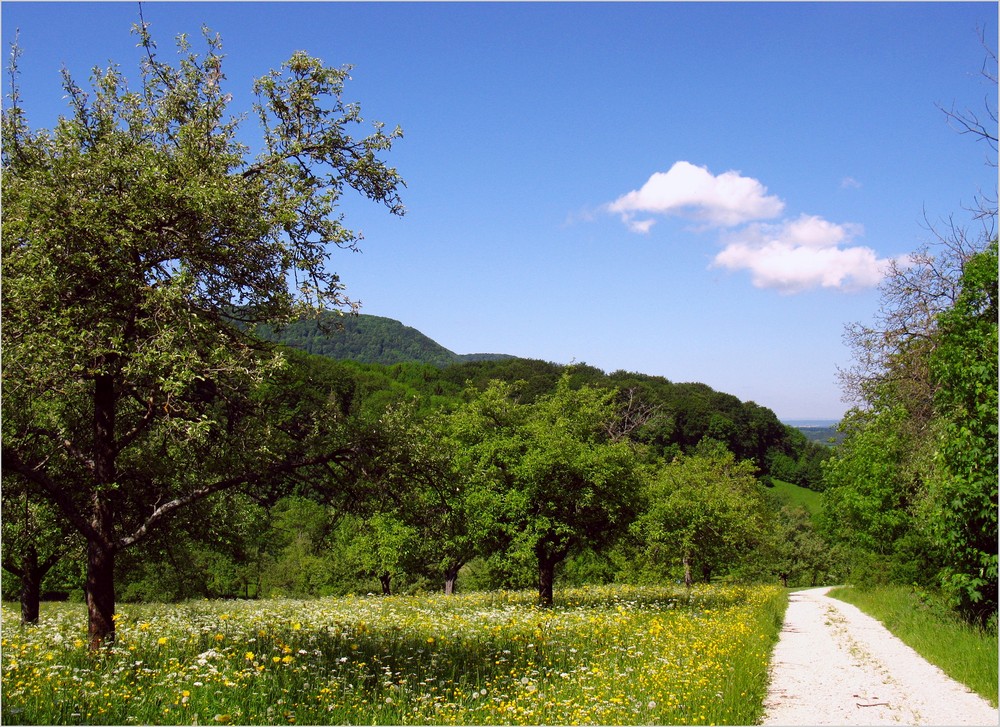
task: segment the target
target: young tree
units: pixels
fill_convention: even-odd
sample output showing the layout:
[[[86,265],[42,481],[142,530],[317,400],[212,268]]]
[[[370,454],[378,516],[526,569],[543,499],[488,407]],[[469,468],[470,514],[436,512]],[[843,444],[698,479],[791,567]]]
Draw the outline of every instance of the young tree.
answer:
[[[2,567],[20,580],[20,595],[21,619],[24,624],[38,623],[43,579],[72,548],[80,548],[79,540],[69,533],[65,520],[45,501],[33,496],[23,479],[13,476],[5,479],[3,489],[2,554]]]
[[[998,271],[997,243],[995,239],[988,250],[967,262],[962,280],[962,290],[953,308],[939,316],[940,340],[930,359],[931,374],[937,385],[938,438],[936,470],[928,483],[929,496],[924,518],[945,560],[942,582],[963,613],[982,623],[997,611],[997,575],[998,393]]]
[[[804,507],[783,506],[776,515],[772,533],[773,542],[769,544],[770,570],[780,578],[783,586],[788,587],[790,581],[815,586],[823,573],[831,568],[831,551],[814,529],[810,515]]]
[[[383,595],[392,595],[391,584],[393,579],[405,571],[412,560],[418,546],[418,531],[390,512],[377,512],[368,517],[355,520],[356,528],[351,545],[352,561],[362,575],[377,577],[380,583]]]
[[[254,83],[254,111],[262,126],[262,151],[254,158],[240,140],[241,118],[229,118],[220,40],[205,31],[205,54],[197,55],[181,35],[176,66],[161,60],[145,23],[135,28],[144,56],[138,85],[131,88],[117,66],[95,70],[89,95],[64,71],[69,114],[50,130],[31,131],[22,108],[16,80],[17,47],[11,59],[12,93],[3,113],[3,470],[24,476],[51,500],[87,541],[89,637],[92,648],[114,639],[114,557],[186,505],[217,491],[340,456],[323,447],[323,416],[312,416],[299,439],[267,422],[268,407],[260,399],[260,383],[281,372],[285,357],[263,349],[245,328],[258,321],[285,322],[304,310],[350,306],[338,277],[325,266],[333,248],[355,248],[360,240],[335,213],[338,199],[348,186],[400,215],[400,176],[380,158],[402,134],[377,123],[370,134],[356,138],[351,133],[362,121],[359,107],[342,99],[349,68],[334,69],[301,52]]]
[[[754,546],[762,534],[767,512],[763,489],[755,477],[755,468],[749,460],[737,462],[733,454],[717,443],[705,442],[694,455],[679,457],[659,469],[646,490],[647,507],[632,529],[645,546],[645,558],[654,571],[660,572],[663,567],[682,566],[685,583],[691,586],[694,568],[698,568],[706,583],[723,564],[733,565]]]
[[[516,402],[513,386],[495,381],[458,413],[455,431],[464,444],[462,467],[475,482],[468,504],[475,517],[472,531],[481,534],[483,541],[507,552],[510,558],[530,556],[537,562],[539,604],[552,606],[555,568],[570,554],[586,546],[600,547],[625,530],[634,515],[638,491],[639,471],[633,445],[625,439],[614,439],[609,435],[620,418],[613,389],[603,391],[587,386],[571,389],[569,375],[563,375],[553,392],[528,405]]]
[[[441,409],[426,417],[411,422],[409,456],[412,464],[405,509],[407,521],[420,533],[421,557],[433,574],[443,580],[443,588],[446,595],[454,594],[460,569],[477,555],[479,545],[470,525],[474,509],[470,500],[475,494],[474,482],[463,468],[462,442],[455,437],[452,426],[457,420]]]

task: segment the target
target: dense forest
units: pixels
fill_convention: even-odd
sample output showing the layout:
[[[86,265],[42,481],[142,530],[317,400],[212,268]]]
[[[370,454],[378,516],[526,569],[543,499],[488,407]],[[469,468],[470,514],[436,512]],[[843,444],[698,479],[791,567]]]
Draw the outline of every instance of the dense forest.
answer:
[[[341,101],[347,74],[301,52],[254,85],[262,151],[252,158],[219,88],[222,46],[208,35],[203,55],[182,44],[179,66],[161,60],[145,26],[135,29],[146,57],[138,91],[115,68],[101,73],[89,93],[64,76],[70,115],[51,130],[32,130],[18,101],[16,47],[10,69],[12,88],[3,121],[3,596],[21,599],[23,621],[37,621],[42,594],[86,600],[90,649],[114,643],[117,600],[147,600],[529,587],[550,607],[559,584],[716,580],[797,584],[895,582],[943,592],[963,618],[995,627],[997,604],[997,257],[995,196],[982,204],[980,235],[954,229],[886,272],[877,324],[848,329],[857,365],[843,374],[855,402],[837,447],[813,442],[762,406],[696,383],[676,383],[657,375],[494,356],[464,360],[384,319],[349,319],[339,340],[301,322],[302,314],[353,308],[328,260],[333,249],[356,249],[361,238],[334,211],[347,188],[401,216],[403,179],[383,158],[402,133],[376,122],[359,135],[360,107]],[[822,508],[794,507],[777,494],[797,485],[821,497]],[[364,360],[338,360],[339,341]]]

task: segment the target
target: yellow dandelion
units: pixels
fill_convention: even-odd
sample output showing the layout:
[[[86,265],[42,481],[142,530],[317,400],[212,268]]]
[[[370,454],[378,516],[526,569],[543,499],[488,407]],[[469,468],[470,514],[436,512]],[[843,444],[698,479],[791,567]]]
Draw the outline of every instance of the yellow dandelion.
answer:
[[[158,638],[157,643],[159,645],[165,645],[169,642],[167,637],[162,637]]]

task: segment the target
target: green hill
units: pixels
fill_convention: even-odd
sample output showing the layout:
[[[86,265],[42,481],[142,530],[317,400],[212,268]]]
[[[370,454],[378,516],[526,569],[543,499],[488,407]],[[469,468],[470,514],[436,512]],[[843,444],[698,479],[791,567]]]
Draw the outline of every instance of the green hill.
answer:
[[[457,354],[440,345],[422,333],[395,320],[374,315],[341,316],[334,314],[326,314],[318,320],[313,319],[296,321],[277,331],[271,326],[258,326],[258,334],[263,338],[311,353],[335,359],[387,365],[411,362],[424,363],[443,368],[454,364],[475,361],[508,359],[514,357],[503,354]]]
[[[771,491],[782,504],[793,506],[803,506],[812,515],[818,514],[822,508],[822,493],[777,479],[772,479],[773,487]]]

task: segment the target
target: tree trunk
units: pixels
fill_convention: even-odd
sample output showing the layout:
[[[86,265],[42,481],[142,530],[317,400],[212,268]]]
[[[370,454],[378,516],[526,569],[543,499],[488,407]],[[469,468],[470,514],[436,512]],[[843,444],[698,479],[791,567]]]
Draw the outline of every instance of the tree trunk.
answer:
[[[553,606],[553,595],[554,573],[556,560],[552,558],[539,556],[538,563],[538,591],[539,597],[538,602],[540,606],[548,608]]]
[[[25,624],[37,624],[40,612],[40,599],[41,581],[43,576],[38,561],[37,550],[33,543],[28,545],[23,564],[20,570],[21,586],[20,604],[21,608],[21,621]]]
[[[686,587],[690,589],[692,585],[692,580],[690,557],[688,553],[683,554],[684,579],[684,583]]]
[[[116,396],[113,377],[107,373],[95,376],[94,389],[94,468],[95,480],[91,503],[91,523],[96,537],[88,537],[86,596],[88,611],[88,628],[89,648],[96,651],[103,645],[111,645],[115,639],[114,528],[114,512],[107,493],[116,481],[115,429],[116,409]]]
[[[461,566],[457,564],[452,564],[454,565],[447,566],[444,573],[445,577],[444,591],[445,595],[454,595],[459,570]]]
[[[32,541],[27,544],[22,562],[18,565],[11,560],[4,560],[3,567],[18,577],[21,581],[20,602],[22,624],[37,624],[40,613],[40,606],[41,584],[47,574],[60,559],[63,553],[62,548],[58,548],[43,562],[39,562],[38,552],[36,544]]]
[[[115,598],[114,567],[115,555],[114,550],[99,542],[91,539],[88,543],[88,561],[86,589],[86,598],[88,610],[88,634],[90,650],[97,650],[103,645],[112,645],[115,637]]]
[[[381,584],[382,588],[383,595],[391,595],[390,583],[391,581],[391,573],[383,573],[378,576]]]

